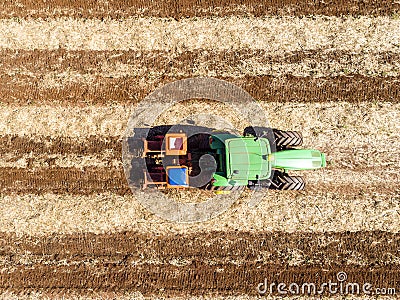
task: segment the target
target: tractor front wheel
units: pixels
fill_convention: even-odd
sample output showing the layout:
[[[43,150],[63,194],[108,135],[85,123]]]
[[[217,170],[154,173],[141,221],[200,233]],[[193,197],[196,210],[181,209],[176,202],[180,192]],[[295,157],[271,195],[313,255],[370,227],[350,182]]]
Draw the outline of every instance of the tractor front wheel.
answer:
[[[286,148],[292,146],[299,146],[302,144],[303,140],[301,133],[300,133],[296,131],[286,131],[275,129],[273,129],[273,131],[276,147],[281,149]]]
[[[280,172],[276,172],[274,177],[269,188],[271,189],[282,190],[303,190],[305,186],[305,183],[303,178],[299,176],[290,176],[286,174]]]

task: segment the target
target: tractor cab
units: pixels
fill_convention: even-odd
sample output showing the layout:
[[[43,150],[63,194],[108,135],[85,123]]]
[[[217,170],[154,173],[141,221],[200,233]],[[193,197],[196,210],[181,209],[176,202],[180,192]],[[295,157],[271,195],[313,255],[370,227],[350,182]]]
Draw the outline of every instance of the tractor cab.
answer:
[[[271,175],[271,164],[269,160],[270,148],[269,142],[266,138],[240,137],[230,134],[222,134],[220,135],[212,135],[210,138],[210,148],[216,150],[219,168],[214,176],[213,186],[242,185],[247,185],[249,180],[268,179]]]

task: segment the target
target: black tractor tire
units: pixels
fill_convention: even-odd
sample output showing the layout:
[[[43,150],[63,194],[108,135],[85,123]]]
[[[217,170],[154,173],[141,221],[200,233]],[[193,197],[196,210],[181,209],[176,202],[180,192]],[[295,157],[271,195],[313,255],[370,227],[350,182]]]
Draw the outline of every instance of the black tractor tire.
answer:
[[[264,137],[268,138],[270,134],[272,129],[268,127],[263,127],[253,126],[255,127],[249,126],[244,129],[243,136],[249,136],[260,137]]]
[[[301,133],[296,131],[286,131],[275,129],[273,129],[273,131],[275,142],[276,147],[282,149],[295,146],[299,146],[303,143],[303,139]]]
[[[188,148],[194,151],[211,151],[211,146],[210,148],[209,140],[210,134],[204,133],[201,133],[190,136],[188,139]]]
[[[258,182],[254,180],[248,182],[248,188],[251,190],[257,191],[266,189],[270,189],[269,188],[271,184],[271,182],[268,178],[268,180],[261,180]]]
[[[299,176],[290,176],[286,174],[279,172],[275,172],[274,177],[269,188],[271,189],[282,190],[304,190],[305,186],[305,183],[303,178]]]
[[[237,191],[241,191],[245,189],[245,186],[213,186],[210,184],[206,186],[206,189],[216,191],[230,191],[234,192]]]

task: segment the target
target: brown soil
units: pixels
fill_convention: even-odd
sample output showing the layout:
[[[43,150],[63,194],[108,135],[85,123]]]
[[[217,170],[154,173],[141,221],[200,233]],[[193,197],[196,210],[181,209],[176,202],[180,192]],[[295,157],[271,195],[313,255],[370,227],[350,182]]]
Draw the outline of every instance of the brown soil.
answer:
[[[89,289],[107,291],[136,290],[147,296],[155,295],[159,296],[196,295],[210,294],[223,295],[235,295],[240,294],[257,295],[256,287],[259,283],[268,282],[282,282],[288,285],[293,282],[301,285],[305,283],[314,283],[317,287],[323,283],[338,282],[335,275],[339,272],[346,272],[348,276],[347,282],[356,282],[361,286],[365,283],[369,283],[375,287],[383,287],[396,286],[400,273],[398,266],[387,266],[379,268],[368,269],[356,267],[332,267],[328,270],[318,267],[306,266],[285,267],[252,263],[242,265],[228,264],[212,265],[193,261],[189,266],[181,267],[177,266],[146,264],[138,266],[131,266],[126,264],[102,263],[93,266],[83,264],[76,266],[51,266],[47,265],[23,266],[17,266],[0,274],[0,287],[16,291],[31,289],[50,289],[54,292],[64,289],[76,290]]]
[[[321,102],[338,101],[357,102],[366,101],[399,103],[400,95],[399,77],[369,77],[354,75],[355,76],[325,77],[320,78],[285,76],[276,78],[271,76],[246,76],[242,78],[221,78],[242,87],[256,99],[261,101],[270,102]],[[186,77],[165,77],[153,80],[141,77],[107,78],[98,77],[90,84],[80,82],[67,84],[66,86],[49,88],[44,89],[40,87],[41,80],[25,75],[1,75],[0,80],[0,97],[3,103],[20,105],[33,104],[44,104],[81,105],[80,106],[117,103],[126,104],[136,104],[156,88],[168,83]]]
[[[108,191],[123,195],[130,192],[122,168],[117,168],[110,166],[110,168],[85,167],[81,169],[73,168],[41,168],[37,170],[13,168],[1,168],[0,191],[3,193],[29,193],[40,194],[52,192],[54,193],[89,194],[94,194]]]
[[[258,100],[269,102],[274,101],[286,102],[290,101],[305,102],[346,101],[350,102],[369,101],[386,101],[397,103],[400,98],[399,77],[375,76],[364,76],[357,74],[349,74],[345,76],[325,77],[314,77],[320,71],[318,65],[327,61],[343,65],[343,73],[346,73],[346,64],[357,65],[357,56],[345,51],[326,52],[318,51],[288,53],[283,56],[273,56],[262,50],[223,51],[189,51],[173,55],[167,52],[157,51],[148,52],[126,51],[68,51],[64,50],[46,51],[28,51],[2,50],[0,85],[0,97],[2,103],[25,104],[34,104],[57,103],[65,105],[78,105],[119,103],[128,104],[137,103],[157,87],[175,80],[195,76],[199,65],[205,63],[209,71],[215,73],[214,76],[227,80],[242,87]],[[239,76],[225,77],[237,68],[243,68],[242,63],[247,59],[254,59],[264,66],[276,62],[283,62],[294,64],[304,61],[310,61],[310,77],[300,77],[289,75],[278,77],[263,75],[259,76],[254,70],[254,76],[243,74]],[[399,53],[384,52],[375,54],[374,58],[378,66],[386,63],[393,64],[399,61]],[[131,66],[134,70],[138,68],[142,70],[138,76],[129,76],[122,72],[120,64]],[[57,75],[64,70],[68,70],[71,74],[79,74],[76,80],[64,80]],[[58,76],[50,80],[46,76],[52,72]],[[149,69],[158,74],[160,76],[149,75]],[[91,77],[89,81],[83,78],[87,75]],[[169,74],[185,74],[172,76]],[[375,70],[365,70],[370,72]]]
[[[283,266],[296,264],[325,267],[344,265],[376,267],[400,263],[396,258],[400,243],[400,234],[380,231],[370,232],[314,233],[260,232],[254,233],[225,231],[227,232],[203,232],[195,234],[160,235],[131,232],[100,234],[84,233],[68,235],[55,234],[43,237],[25,236],[18,237],[14,234],[0,233],[0,254],[3,265],[29,265],[31,261],[41,261],[56,264],[65,259],[69,263],[93,260],[94,265],[97,259],[129,264],[142,263],[153,261],[159,264],[167,264],[174,259],[185,261],[213,262],[226,264],[230,262],[245,263],[273,264]],[[17,260],[24,256],[26,261]]]
[[[136,15],[141,16],[150,16],[180,18],[199,16],[221,16],[238,15],[243,16],[252,15],[256,16],[275,15],[293,15],[297,16],[308,15],[321,15],[336,16],[352,14],[357,15],[392,15],[400,10],[400,6],[398,2],[388,0],[376,1],[337,0],[321,1],[309,1],[303,0],[299,1],[289,0],[278,1],[270,0],[251,0],[245,1],[233,0],[212,1],[198,0],[182,0],[176,1],[166,0],[153,2],[137,0],[123,1],[112,0],[99,2],[94,0],[84,1],[67,1],[63,0],[47,1],[22,0],[17,2],[7,1],[3,4],[0,17],[44,17],[67,16],[89,18],[102,18],[106,17],[117,18]]]
[[[361,285],[367,282],[376,287],[396,286],[400,275],[399,262],[396,258],[400,242],[400,234],[383,232],[305,233],[264,232],[254,233],[228,231],[169,236],[141,234],[131,232],[97,235],[87,233],[71,235],[55,235],[44,237],[17,237],[12,234],[0,234],[1,245],[2,271],[0,275],[0,288],[18,291],[49,289],[55,294],[67,290],[91,289],[104,292],[109,291],[134,290],[139,291],[144,295],[173,296],[212,294],[224,295],[241,294],[256,295],[255,287],[266,279],[269,283],[278,282],[303,284],[307,282],[318,285],[327,281],[337,282],[336,276],[337,272],[346,272],[348,276],[346,283],[355,282]]]
[[[122,146],[120,137],[102,137],[90,136],[83,140],[79,140],[69,137],[61,137],[39,136],[31,137],[12,135],[6,135],[4,136],[0,136],[0,154],[13,153],[15,158],[27,153],[30,153],[36,155],[45,154],[49,155],[56,154],[76,154],[83,155],[100,154],[105,151],[109,151],[113,154],[108,158],[113,159],[120,159],[122,154],[121,155]]]
[[[110,167],[84,167],[81,169],[72,167],[62,168],[58,167],[42,168],[37,169],[33,168],[16,168],[8,167],[0,168],[0,192],[4,194],[37,194],[50,193],[61,194],[65,193],[83,195],[111,192],[120,195],[125,195],[131,192],[128,186],[122,167],[114,167],[110,162]],[[327,183],[319,181],[316,185],[312,183],[307,185],[307,192],[311,193],[319,191],[336,191],[342,194],[361,193],[364,191],[374,191],[394,193],[399,187],[397,177],[393,177],[393,181],[383,186],[378,183],[372,182],[367,185],[364,183],[357,184],[356,181],[351,184],[340,182]],[[360,173],[365,172],[365,168],[361,168]],[[381,168],[377,166],[377,171]],[[341,171],[345,173],[346,169]]]

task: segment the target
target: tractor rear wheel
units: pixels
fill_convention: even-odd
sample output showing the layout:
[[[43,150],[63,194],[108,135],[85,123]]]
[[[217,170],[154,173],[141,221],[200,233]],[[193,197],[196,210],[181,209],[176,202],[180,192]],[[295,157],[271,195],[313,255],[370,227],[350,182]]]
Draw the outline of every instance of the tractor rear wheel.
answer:
[[[271,133],[271,128],[267,127],[262,127],[254,126],[256,127],[249,126],[244,129],[243,135],[246,136],[262,137],[266,137],[268,138],[270,131]]]
[[[303,140],[301,133],[300,133],[296,131],[284,131],[276,129],[273,129],[274,139],[275,137],[275,143],[277,148],[284,148],[292,146],[299,146],[302,144]]]
[[[290,176],[286,174],[277,171],[271,183],[270,188],[270,189],[283,190],[303,190],[305,186],[305,183],[303,178],[299,176]]]

